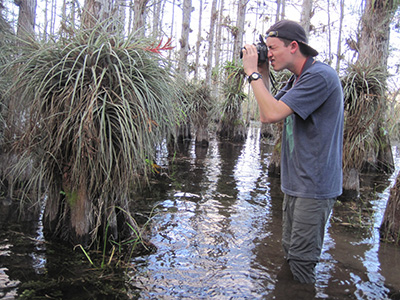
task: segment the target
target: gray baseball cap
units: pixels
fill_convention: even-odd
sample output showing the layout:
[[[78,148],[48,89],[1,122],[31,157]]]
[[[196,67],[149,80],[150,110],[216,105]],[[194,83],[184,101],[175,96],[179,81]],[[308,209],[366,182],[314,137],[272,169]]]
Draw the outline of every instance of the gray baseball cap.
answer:
[[[274,24],[270,28],[266,33],[266,38],[271,37],[277,37],[289,40],[295,41],[304,45],[306,49],[308,54],[313,57],[318,55],[318,51],[317,51],[308,45],[308,40],[305,31],[302,26],[298,23],[294,21],[288,20],[281,20]]]

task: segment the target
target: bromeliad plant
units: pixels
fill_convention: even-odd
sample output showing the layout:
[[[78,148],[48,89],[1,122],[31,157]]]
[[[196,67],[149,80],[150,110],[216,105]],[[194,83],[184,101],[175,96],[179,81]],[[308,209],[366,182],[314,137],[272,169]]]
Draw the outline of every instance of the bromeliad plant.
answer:
[[[13,71],[15,83],[9,91],[20,91],[21,96],[15,101],[26,101],[27,115],[25,134],[17,139],[16,150],[21,157],[17,170],[24,168],[23,162],[33,162],[34,168],[28,187],[37,189],[39,197],[44,193],[47,199],[44,217],[45,234],[76,244],[88,245],[99,240],[105,231],[105,224],[109,224],[108,233],[116,241],[131,233],[129,227],[135,225],[124,219],[115,206],[128,210],[130,190],[149,177],[152,166],[149,162],[155,157],[156,146],[166,137],[173,135],[176,124],[180,122],[181,92],[168,62],[160,55],[160,51],[171,49],[170,42],[157,44],[144,39],[138,40],[133,33],[127,37],[113,35],[100,28],[76,31],[71,39],[45,42],[28,42],[20,49],[21,54],[8,68]]]
[[[227,62],[224,67],[224,70],[227,78],[223,85],[223,91],[224,101],[218,109],[221,114],[221,118],[218,131],[220,137],[235,141],[243,141],[245,138],[244,125],[242,109],[242,103],[247,97],[243,90],[246,74],[245,74],[242,66],[238,66],[233,62]]]
[[[345,124],[343,157],[344,169],[347,170],[354,168],[361,171],[369,164],[373,164],[372,160],[374,156],[378,157],[380,153],[385,146],[385,129],[381,126],[386,123],[382,118],[385,114],[386,110],[385,97],[385,84],[387,76],[385,72],[376,66],[359,63],[349,66],[345,77],[342,78],[342,83],[344,95],[344,100],[346,119]]]

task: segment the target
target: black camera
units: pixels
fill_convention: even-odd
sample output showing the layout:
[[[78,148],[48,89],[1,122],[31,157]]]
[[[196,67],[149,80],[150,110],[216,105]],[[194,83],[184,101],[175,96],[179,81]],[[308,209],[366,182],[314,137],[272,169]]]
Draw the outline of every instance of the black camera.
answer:
[[[257,51],[258,55],[258,64],[264,63],[267,61],[268,57],[268,49],[261,34],[260,33],[259,38],[260,42],[256,44]],[[242,50],[241,48],[240,55],[241,60],[243,56],[243,54]]]

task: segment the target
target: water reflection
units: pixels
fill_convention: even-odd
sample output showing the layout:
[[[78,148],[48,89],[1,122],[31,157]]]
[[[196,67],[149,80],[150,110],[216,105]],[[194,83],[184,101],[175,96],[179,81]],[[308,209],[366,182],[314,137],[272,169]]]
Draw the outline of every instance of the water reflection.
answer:
[[[131,285],[141,289],[140,298],[145,299],[345,299],[387,299],[389,291],[388,286],[400,290],[399,279],[385,274],[389,268],[382,263],[382,247],[379,241],[379,228],[388,197],[389,185],[380,193],[375,193],[372,203],[376,213],[371,216],[374,228],[369,236],[357,234],[338,224],[328,223],[321,261],[317,268],[317,283],[311,288],[302,286],[281,275],[284,270],[284,262],[281,247],[281,196],[279,179],[268,176],[268,169],[271,147],[259,140],[259,128],[250,128],[245,145],[238,144],[211,142],[207,153],[198,158],[194,145],[185,160],[175,162],[178,166],[174,181],[179,183],[166,192],[166,197],[155,203],[148,203],[149,207],[157,203],[158,213],[153,221],[152,242],[158,246],[158,252],[150,256],[137,258],[131,263],[135,268],[130,271]],[[385,244],[385,256],[400,252],[397,248]],[[395,173],[388,183],[393,184]]]
[[[177,155],[172,159],[166,155],[158,158],[158,164],[171,166],[170,181],[156,182],[150,192],[141,196],[147,200],[137,201],[142,205],[140,213],[156,212],[151,225],[151,240],[159,249],[153,255],[134,258],[128,272],[129,280],[125,283],[129,299],[346,299],[388,299],[392,291],[400,291],[400,279],[397,271],[400,267],[400,248],[380,242],[378,231],[389,195],[389,188],[394,182],[397,172],[389,178],[363,177],[362,200],[372,204],[369,220],[370,229],[360,230],[343,226],[338,222],[328,222],[321,260],[317,267],[317,283],[311,287],[297,284],[288,276],[281,246],[281,210],[282,196],[279,179],[268,174],[268,165],[273,147],[259,140],[259,128],[250,128],[245,144],[228,143],[212,140],[208,148],[197,148],[192,144],[186,153]],[[41,223],[36,221],[29,225],[17,221],[14,211],[6,204],[0,207],[0,298],[11,299],[17,296],[18,287],[23,283],[34,280],[39,286],[47,284],[51,280],[57,289],[63,292],[63,299],[87,299],[95,290],[88,288],[88,283],[80,280],[80,275],[83,279],[82,261],[76,265],[66,263],[80,260],[74,254],[44,242]],[[398,149],[394,148],[396,167],[400,165]],[[64,281],[64,287],[57,286],[57,279]],[[68,283],[80,281],[73,289]],[[339,210],[335,209],[333,216],[340,217]],[[90,299],[100,299],[100,292]],[[124,278],[116,271],[118,278]],[[115,284],[114,290],[121,288]]]

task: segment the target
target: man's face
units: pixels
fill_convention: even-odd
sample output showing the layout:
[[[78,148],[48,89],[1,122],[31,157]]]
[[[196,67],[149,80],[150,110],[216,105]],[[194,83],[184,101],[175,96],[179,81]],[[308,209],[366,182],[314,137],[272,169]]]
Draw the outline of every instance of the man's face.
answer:
[[[291,54],[290,49],[291,49],[290,45],[286,47],[283,41],[276,37],[268,37],[266,43],[266,44],[268,48],[268,58],[269,60],[271,65],[275,71],[280,71],[285,69],[288,68],[288,64],[290,63]]]

